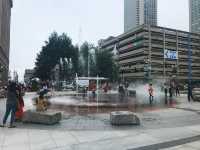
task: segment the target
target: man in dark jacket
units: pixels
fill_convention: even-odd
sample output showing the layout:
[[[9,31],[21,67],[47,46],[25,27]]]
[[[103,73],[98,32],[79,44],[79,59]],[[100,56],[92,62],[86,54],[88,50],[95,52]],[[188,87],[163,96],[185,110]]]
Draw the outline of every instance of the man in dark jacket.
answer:
[[[15,114],[17,107],[18,102],[17,93],[17,87],[15,82],[11,82],[8,84],[7,99],[6,106],[6,110],[3,120],[3,125],[1,125],[1,127],[5,127],[7,119],[10,113],[11,113],[10,127],[9,125],[10,128],[16,127],[13,125],[15,118]]]
[[[119,87],[118,88],[119,96],[119,100],[122,102],[124,100],[125,94],[125,90],[123,84],[120,83]]]
[[[193,101],[194,98],[193,97],[192,90],[193,88],[191,84],[188,84],[188,95],[187,93],[188,97],[188,102],[191,102],[191,98]]]

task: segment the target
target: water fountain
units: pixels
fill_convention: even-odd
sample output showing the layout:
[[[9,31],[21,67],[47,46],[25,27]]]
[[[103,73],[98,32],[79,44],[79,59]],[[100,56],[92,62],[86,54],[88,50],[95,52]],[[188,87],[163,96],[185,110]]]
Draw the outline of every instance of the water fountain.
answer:
[[[50,108],[56,109],[60,109],[67,112],[75,114],[101,113],[108,112],[125,110],[129,110],[134,112],[142,110],[146,108],[163,107],[165,107],[164,102],[164,92],[161,91],[161,86],[158,84],[153,84],[154,92],[154,98],[153,105],[151,106],[149,105],[148,84],[136,83],[134,84],[130,84],[129,88],[127,90],[133,92],[131,93],[135,93],[132,91],[136,91],[136,96],[133,95],[129,95],[125,97],[123,101],[120,101],[119,97],[118,90],[116,87],[106,93],[98,86],[97,90],[97,94],[95,98],[93,98],[92,93],[91,91],[88,92],[86,97],[83,97],[83,93],[78,92],[78,89],[77,92],[73,94],[75,95],[57,97],[53,97],[49,99],[50,103],[52,104]],[[95,78],[92,79],[102,79],[99,77]]]

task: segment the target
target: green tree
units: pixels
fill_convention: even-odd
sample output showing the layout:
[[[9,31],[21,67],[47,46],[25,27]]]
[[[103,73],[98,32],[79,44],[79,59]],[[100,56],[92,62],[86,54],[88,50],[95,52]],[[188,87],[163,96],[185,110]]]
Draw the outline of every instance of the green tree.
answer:
[[[118,74],[119,70],[118,67],[115,62],[113,58],[113,54],[109,51],[105,50],[99,50],[96,54],[96,59],[97,73],[99,76],[108,78],[112,81],[117,81],[119,77],[119,72]]]
[[[119,69],[115,62],[115,61],[113,58],[113,54],[110,52],[109,51],[100,49],[100,50],[92,44],[89,44],[88,42],[84,42],[80,49],[80,65],[82,68],[82,74],[80,75],[87,76],[88,76],[88,62],[89,60],[89,64],[90,76],[99,76],[108,78],[112,81],[117,81],[119,78]],[[96,52],[92,54],[91,51],[93,48],[95,51]]]
[[[60,60],[62,60],[64,68],[66,68],[62,70],[64,71],[62,75],[61,73],[62,78],[65,78],[63,77],[66,73],[69,77],[69,61],[71,57],[72,61],[72,70],[74,70],[70,73],[77,72],[78,70],[78,49],[72,45],[72,42],[70,38],[64,33],[60,36],[55,32],[51,34],[48,40],[49,41],[45,41],[45,46],[42,47],[42,49],[37,56],[35,64],[35,76],[40,78],[42,80],[47,80],[51,79],[51,77],[52,71],[56,64],[60,64]]]

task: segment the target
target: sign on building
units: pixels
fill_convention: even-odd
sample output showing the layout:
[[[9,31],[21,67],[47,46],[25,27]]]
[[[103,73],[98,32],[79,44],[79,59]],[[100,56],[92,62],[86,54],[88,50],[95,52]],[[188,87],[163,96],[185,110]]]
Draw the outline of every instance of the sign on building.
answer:
[[[87,88],[89,85],[89,80],[84,80],[78,79],[80,80],[76,80],[76,84],[82,87],[86,86]]]
[[[164,52],[164,58],[167,59],[177,60],[178,59],[178,55],[177,51],[176,51],[165,49]]]

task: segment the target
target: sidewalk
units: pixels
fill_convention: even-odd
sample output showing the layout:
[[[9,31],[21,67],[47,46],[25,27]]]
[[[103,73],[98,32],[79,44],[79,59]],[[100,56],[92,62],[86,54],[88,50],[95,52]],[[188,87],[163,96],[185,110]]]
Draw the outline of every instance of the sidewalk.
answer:
[[[87,131],[89,130],[81,131],[57,130],[33,129],[10,129],[6,128],[0,129],[0,150],[12,150],[14,149],[19,150],[109,150],[113,149],[118,150],[127,150],[125,149],[135,150],[139,148],[141,149],[147,146],[148,150],[152,150],[148,147],[154,144],[169,142],[182,139],[189,138],[200,135],[200,126],[190,126],[188,127],[170,128],[147,130],[123,130],[99,131],[101,130],[93,131]],[[200,144],[200,140],[199,142],[194,142],[195,144],[194,146]],[[193,146],[192,143],[188,143],[187,146]],[[181,149],[182,147],[186,145],[182,145]]]

